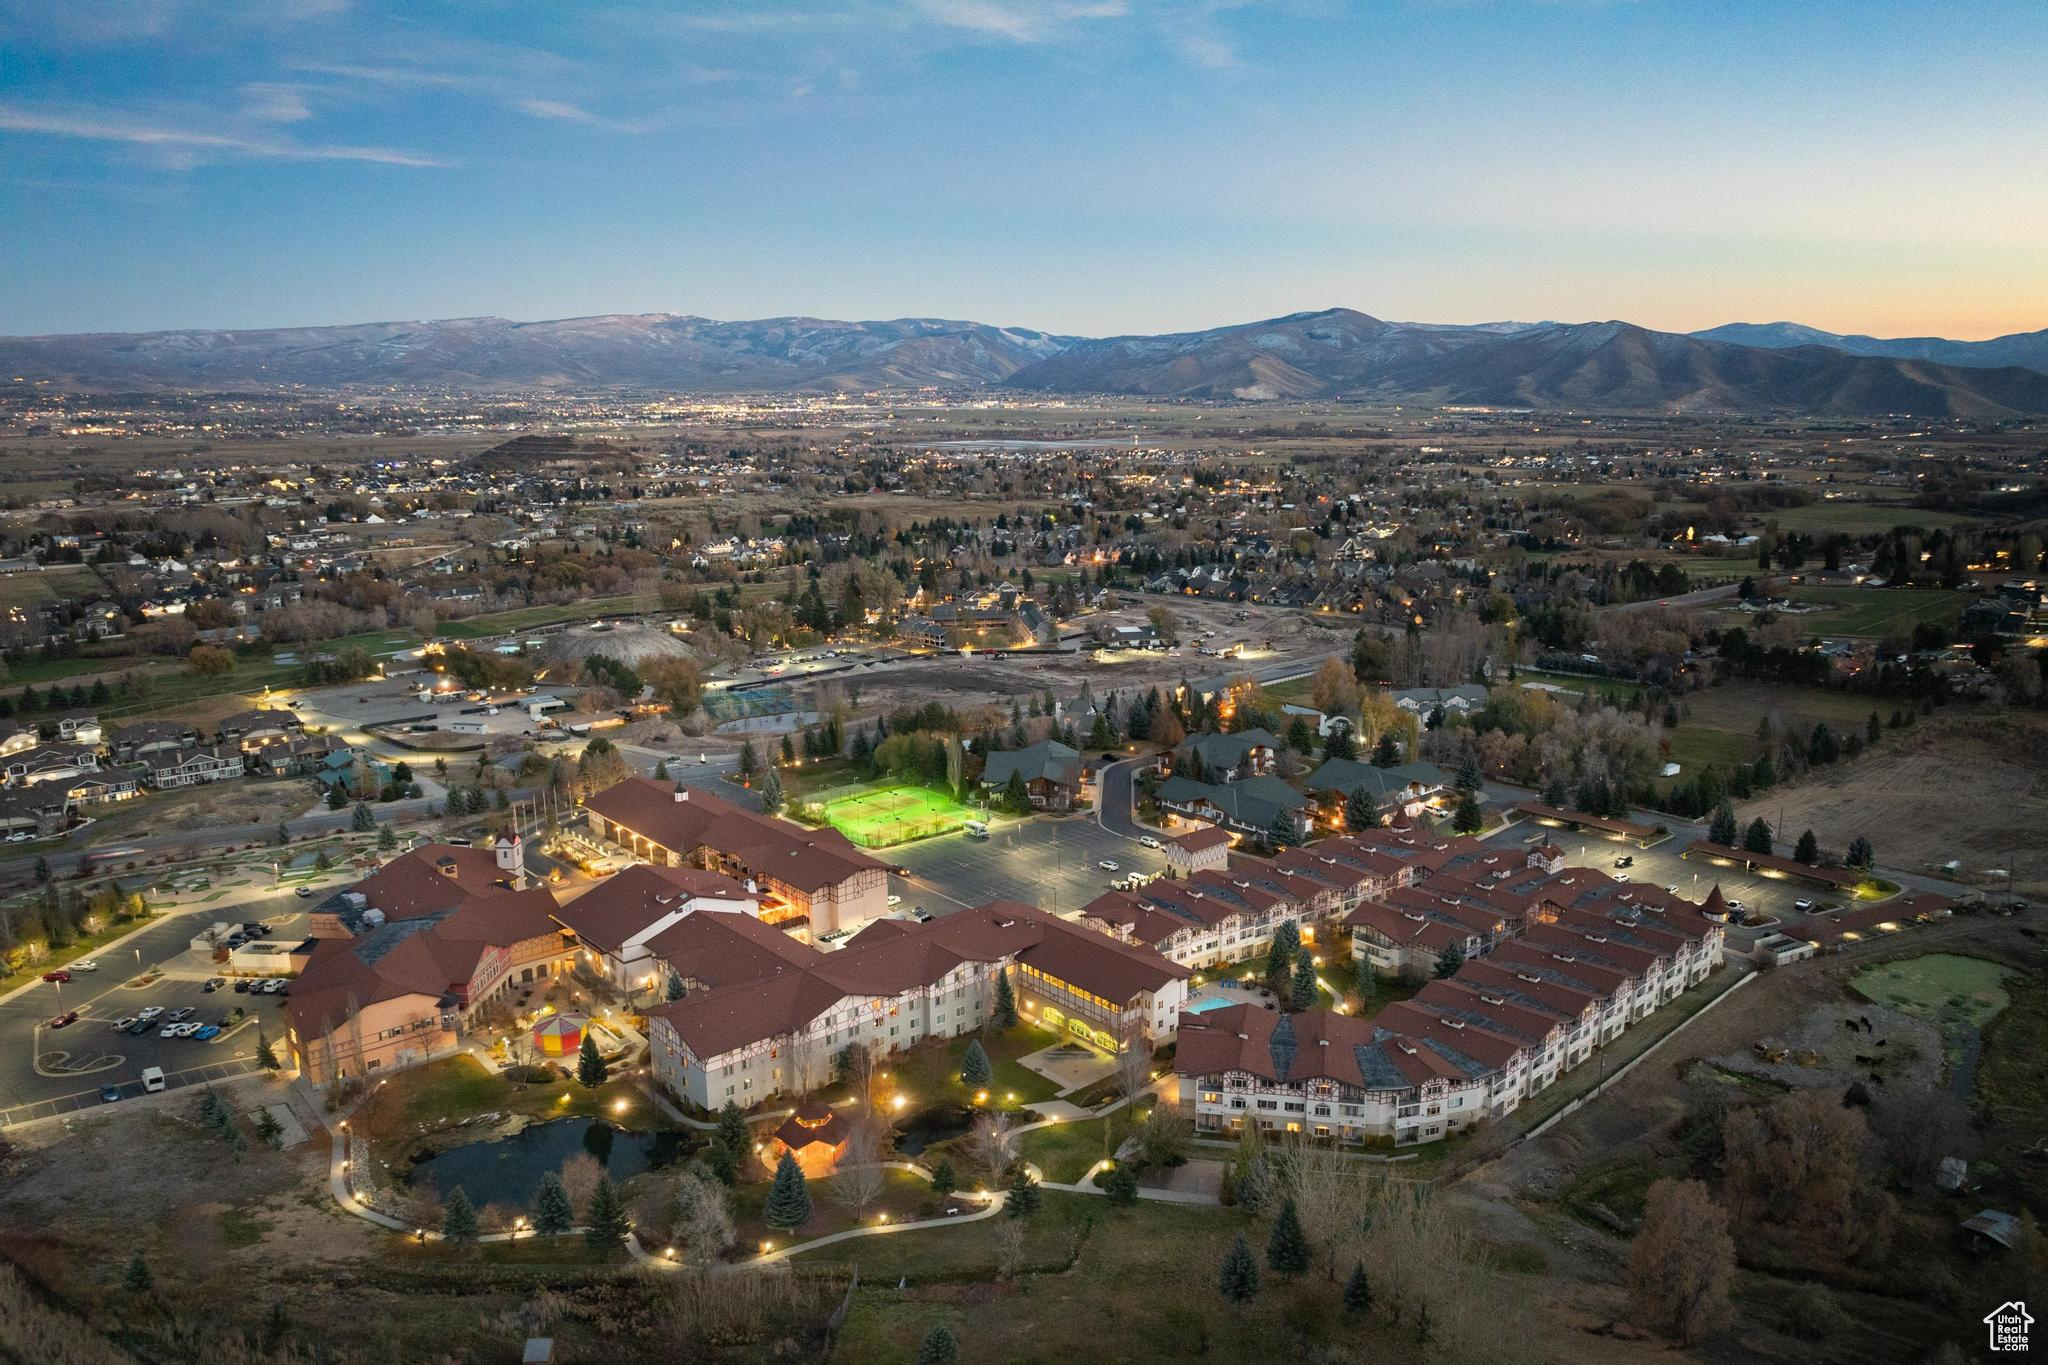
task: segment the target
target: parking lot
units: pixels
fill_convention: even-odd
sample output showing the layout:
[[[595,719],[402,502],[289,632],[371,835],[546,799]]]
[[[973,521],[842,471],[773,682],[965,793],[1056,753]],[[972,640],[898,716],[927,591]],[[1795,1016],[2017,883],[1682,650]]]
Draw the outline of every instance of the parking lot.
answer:
[[[191,937],[217,918],[234,923],[261,918],[274,925],[269,942],[290,942],[305,929],[303,912],[265,917],[268,901],[168,919],[99,959],[98,972],[75,972],[69,984],[41,983],[0,1006],[0,1126],[102,1104],[101,1087],[112,1086],[124,1100],[143,1093],[141,1072],[150,1066],[163,1069],[169,1089],[224,1079],[255,1069],[259,1028],[273,1040],[282,1037],[285,996],[236,993],[230,983],[209,993],[204,984],[220,972],[187,946]],[[210,1039],[160,1037],[160,1028],[180,1008],[193,1011],[186,1019],[221,1026],[221,1033]],[[142,1035],[115,1031],[115,1021],[136,1016],[151,1006],[165,1012]],[[61,1009],[80,1013],[76,1021],[59,1030],[48,1026]],[[147,985],[138,968],[154,965],[160,974]]]
[[[1137,872],[1163,872],[1164,854],[1102,828],[1087,812],[1069,816],[997,823],[986,840],[959,832],[875,852],[876,857],[911,869],[911,878],[891,877],[891,891],[902,896],[905,908],[920,904],[937,915],[998,899],[1020,900],[1068,918],[1109,888],[1110,881]],[[1098,866],[1105,859],[1119,865],[1114,872]]]
[[[1491,842],[1528,843],[1545,837],[1565,850],[1568,866],[1591,867],[1616,877],[1669,890],[1684,899],[1699,902],[1719,883],[1724,899],[1740,902],[1744,911],[1777,920],[1777,924],[1747,929],[1730,922],[1731,940],[1740,940],[1775,929],[1798,934],[1809,915],[1795,904],[1803,900],[1812,902],[1815,909],[1846,903],[1848,896],[1811,882],[1752,872],[1700,856],[1682,856],[1698,836],[1685,827],[1647,850],[1626,839],[1522,820],[1493,835]],[[1628,867],[1617,866],[1617,859],[1633,859]]]

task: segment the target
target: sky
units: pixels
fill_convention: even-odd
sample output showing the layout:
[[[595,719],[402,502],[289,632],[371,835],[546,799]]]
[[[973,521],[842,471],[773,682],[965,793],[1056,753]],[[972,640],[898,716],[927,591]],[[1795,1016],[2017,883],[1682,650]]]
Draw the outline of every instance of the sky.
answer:
[[[408,0],[0,0],[0,334],[300,325],[486,315],[531,319],[658,310],[722,318],[943,316],[1089,336],[1194,329],[1337,305],[1400,321],[1625,320],[1670,331],[1786,319],[1843,332],[1976,338],[2048,326],[2048,2],[2033,0],[1007,0]]]

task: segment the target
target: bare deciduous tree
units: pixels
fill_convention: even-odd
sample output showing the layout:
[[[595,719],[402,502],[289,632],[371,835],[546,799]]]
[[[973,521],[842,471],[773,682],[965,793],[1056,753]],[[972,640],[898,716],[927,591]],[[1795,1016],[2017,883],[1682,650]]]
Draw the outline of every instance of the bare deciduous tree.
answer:
[[[1631,1321],[1688,1345],[1722,1326],[1729,1316],[1729,1293],[1737,1261],[1727,1216],[1701,1181],[1659,1179],[1648,1191],[1643,1222],[1630,1249],[1625,1275]]]
[[[964,1145],[968,1161],[990,1186],[999,1185],[1015,1159],[1014,1139],[1011,1133],[1009,1115],[999,1112],[983,1112],[976,1117]]]
[[[884,1186],[886,1169],[879,1162],[880,1142],[875,1126],[863,1118],[854,1122],[845,1149],[829,1187],[830,1197],[847,1209],[857,1221],[864,1218],[867,1211],[880,1196]]]
[[[589,1153],[583,1151],[565,1160],[561,1168],[561,1180],[575,1214],[580,1219],[586,1211],[591,1197],[604,1175],[604,1167]]]

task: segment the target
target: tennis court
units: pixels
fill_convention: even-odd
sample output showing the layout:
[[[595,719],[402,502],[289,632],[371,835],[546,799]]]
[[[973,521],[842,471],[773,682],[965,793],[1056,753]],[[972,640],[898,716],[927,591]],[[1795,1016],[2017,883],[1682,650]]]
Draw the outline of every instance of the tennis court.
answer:
[[[826,820],[858,846],[870,848],[885,847],[952,831],[961,827],[974,813],[942,793],[913,785],[847,794],[824,803]]]

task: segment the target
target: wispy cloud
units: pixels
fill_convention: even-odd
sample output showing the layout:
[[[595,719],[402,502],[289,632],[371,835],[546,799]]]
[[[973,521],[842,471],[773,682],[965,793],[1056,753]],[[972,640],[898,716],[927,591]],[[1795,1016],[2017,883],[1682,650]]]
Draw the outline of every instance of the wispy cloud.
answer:
[[[303,121],[311,117],[312,112],[306,100],[303,86],[283,83],[251,83],[243,85],[241,92],[243,99],[242,112],[246,117],[269,123],[286,123]]]
[[[518,101],[516,106],[519,111],[536,118],[568,122],[621,133],[642,133],[648,131],[647,125],[600,115],[570,102],[552,99],[529,98]]]
[[[1124,0],[918,0],[918,10],[936,23],[981,35],[1027,45],[1044,42],[1069,35],[1076,27],[1089,21],[1126,18],[1130,10]]]
[[[80,113],[39,111],[0,103],[0,131],[130,145],[155,150],[161,164],[173,169],[188,169],[212,159],[239,158],[308,161],[355,161],[406,167],[436,167],[447,163],[426,155],[384,147],[302,142],[287,138],[229,130],[214,131],[164,124],[115,113]]]

